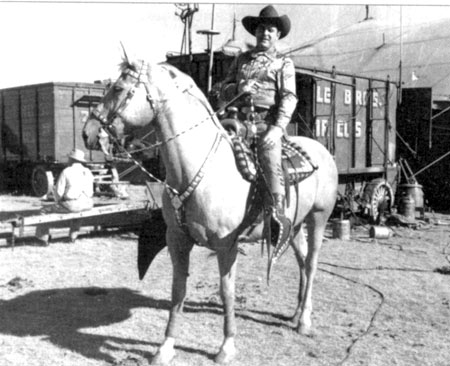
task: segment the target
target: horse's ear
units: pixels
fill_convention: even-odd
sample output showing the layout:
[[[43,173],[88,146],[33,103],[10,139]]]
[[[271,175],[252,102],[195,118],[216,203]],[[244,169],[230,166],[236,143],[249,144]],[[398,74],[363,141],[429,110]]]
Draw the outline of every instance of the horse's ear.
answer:
[[[128,63],[129,65],[130,61],[127,54],[124,46],[122,42],[120,40],[120,44],[122,48],[123,54],[123,60],[127,63]]]
[[[146,66],[147,70],[147,76],[150,82],[153,82],[154,80],[155,75],[154,77],[155,66],[152,62],[148,62]]]

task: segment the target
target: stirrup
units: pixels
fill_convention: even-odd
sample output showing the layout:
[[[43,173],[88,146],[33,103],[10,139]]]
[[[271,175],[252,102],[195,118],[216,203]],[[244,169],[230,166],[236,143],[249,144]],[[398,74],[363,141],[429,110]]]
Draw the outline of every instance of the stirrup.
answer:
[[[292,225],[290,220],[284,215],[274,208],[270,215],[268,222],[267,233],[266,239],[268,243],[268,246],[273,245],[274,249],[271,255],[269,255],[269,259],[267,271],[267,283],[269,284],[270,275],[272,267],[288,248],[290,243],[291,243],[292,237],[291,233],[292,229]],[[270,253],[270,249],[268,247],[268,253]]]
[[[272,259],[275,260],[279,259],[289,246],[291,238],[292,225],[290,220],[283,214],[277,210],[273,210],[270,220],[270,236],[271,244],[275,247],[272,255]]]

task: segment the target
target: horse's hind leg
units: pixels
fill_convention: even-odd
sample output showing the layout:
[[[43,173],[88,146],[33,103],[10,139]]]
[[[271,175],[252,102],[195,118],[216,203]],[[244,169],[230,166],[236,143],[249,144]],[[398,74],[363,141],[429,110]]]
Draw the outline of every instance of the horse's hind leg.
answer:
[[[326,212],[321,211],[317,212],[313,212],[308,215],[306,223],[307,223],[308,239],[307,238],[308,248],[305,262],[306,286],[304,296],[302,300],[301,313],[297,329],[298,332],[302,334],[309,334],[311,329],[312,300],[313,282],[317,270],[319,253],[322,245],[324,232],[329,215]]]
[[[300,273],[299,283],[298,302],[296,310],[293,317],[292,316],[292,321],[294,324],[298,324],[301,315],[302,309],[302,305],[305,294],[306,286],[305,260],[307,253],[307,244],[305,238],[303,228],[303,224],[298,231],[297,235],[293,238],[292,242],[292,246],[299,266],[299,275]]]
[[[179,332],[184,300],[186,295],[186,285],[189,272],[189,257],[193,244],[182,234],[171,233],[167,233],[166,238],[173,267],[172,290],[172,295],[171,306],[168,323],[166,328],[165,339],[152,361],[153,365],[167,365],[175,355],[175,339]]]
[[[220,292],[224,310],[224,340],[219,352],[214,360],[218,363],[228,363],[235,357],[236,353],[235,343],[236,327],[234,305],[235,307],[235,283],[237,259],[237,245],[233,245],[231,249],[218,252],[218,260],[220,276]]]

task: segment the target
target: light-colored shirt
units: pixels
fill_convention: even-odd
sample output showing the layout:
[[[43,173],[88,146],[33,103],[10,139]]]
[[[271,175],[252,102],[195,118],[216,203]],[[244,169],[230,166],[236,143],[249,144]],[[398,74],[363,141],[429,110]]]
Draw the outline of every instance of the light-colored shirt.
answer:
[[[70,166],[64,169],[59,176],[56,184],[54,193],[56,202],[63,204],[66,203],[75,211],[79,211],[92,208],[93,204],[93,199],[94,189],[93,185],[94,179],[93,175],[89,169],[85,167],[80,163],[75,162]]]
[[[291,59],[278,54],[275,48],[270,51],[263,52],[249,51],[245,52],[236,57],[232,63],[223,84],[221,96],[225,100],[230,100],[241,91],[241,87],[246,81],[253,80],[257,81],[261,86],[257,94],[253,95],[253,99],[255,106],[267,109],[275,108],[275,125],[285,128],[290,121],[297,104],[295,70],[294,65]]]

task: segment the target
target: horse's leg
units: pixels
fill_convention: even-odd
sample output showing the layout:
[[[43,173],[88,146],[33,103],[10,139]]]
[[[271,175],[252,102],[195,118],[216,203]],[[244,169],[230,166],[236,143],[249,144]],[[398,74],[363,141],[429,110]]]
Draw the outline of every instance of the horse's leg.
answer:
[[[305,238],[302,224],[297,234],[292,241],[292,245],[299,267],[299,274],[300,276],[299,281],[298,304],[292,320],[293,324],[298,324],[301,315],[302,309],[302,305],[305,294],[306,286],[305,260],[307,253],[307,244]]]
[[[237,259],[237,243],[231,249],[223,250],[218,253],[218,261],[220,276],[220,292],[224,310],[224,340],[219,352],[214,360],[218,363],[229,363],[236,355],[235,341],[236,327],[234,307],[235,301],[235,283]]]
[[[313,212],[308,215],[306,223],[307,223],[308,237],[307,241],[308,243],[308,252],[306,256],[305,266],[306,278],[306,287],[302,305],[301,314],[297,330],[301,334],[309,334],[311,329],[312,300],[313,282],[317,270],[319,253],[323,241],[323,237],[328,217],[326,213],[322,211],[317,212]]]
[[[172,263],[173,270],[171,307],[169,316],[169,320],[166,328],[165,339],[152,361],[153,365],[167,365],[175,355],[175,348],[174,350],[175,341],[180,329],[180,318],[182,314],[184,300],[186,295],[186,285],[189,272],[189,257],[193,244],[183,233],[177,233],[172,231],[167,233],[166,238]]]

